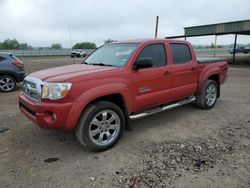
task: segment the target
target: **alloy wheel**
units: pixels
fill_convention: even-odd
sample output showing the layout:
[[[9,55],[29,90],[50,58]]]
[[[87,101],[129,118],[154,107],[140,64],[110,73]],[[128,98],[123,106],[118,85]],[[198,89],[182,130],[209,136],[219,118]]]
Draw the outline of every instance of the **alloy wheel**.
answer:
[[[94,117],[91,122],[89,128],[89,134],[90,138],[96,145],[103,146],[107,145],[113,142],[118,136],[119,132],[121,128],[121,124],[120,119],[116,112],[115,112],[111,110],[103,110]]]

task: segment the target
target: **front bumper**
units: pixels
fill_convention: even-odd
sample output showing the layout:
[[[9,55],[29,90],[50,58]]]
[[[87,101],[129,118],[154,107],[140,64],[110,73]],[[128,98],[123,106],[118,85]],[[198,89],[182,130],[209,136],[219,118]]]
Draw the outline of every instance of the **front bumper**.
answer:
[[[49,129],[64,130],[71,129],[66,127],[68,117],[71,111],[71,109],[74,103],[73,102],[65,103],[59,103],[39,102],[33,101],[32,99],[28,99],[24,94],[22,91],[19,95],[19,108],[22,113],[30,120],[39,126],[39,127]],[[70,127],[75,126],[74,124]]]

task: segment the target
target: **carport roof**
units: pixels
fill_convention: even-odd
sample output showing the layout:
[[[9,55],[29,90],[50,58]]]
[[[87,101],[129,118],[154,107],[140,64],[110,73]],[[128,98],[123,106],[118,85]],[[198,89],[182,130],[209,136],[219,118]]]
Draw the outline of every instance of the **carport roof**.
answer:
[[[192,37],[198,36],[215,35],[220,35],[233,34],[250,35],[250,20],[242,20],[240,21],[229,22],[204,25],[188,27],[184,27],[185,33],[185,35],[178,36],[174,36],[166,37],[164,38],[173,38]]]

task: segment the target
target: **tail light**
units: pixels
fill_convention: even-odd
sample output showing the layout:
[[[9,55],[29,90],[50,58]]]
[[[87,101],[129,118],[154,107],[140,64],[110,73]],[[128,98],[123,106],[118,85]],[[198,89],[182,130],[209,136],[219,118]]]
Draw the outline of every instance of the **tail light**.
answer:
[[[19,61],[14,61],[10,63],[12,63],[12,64],[18,67],[23,68],[23,62]]]

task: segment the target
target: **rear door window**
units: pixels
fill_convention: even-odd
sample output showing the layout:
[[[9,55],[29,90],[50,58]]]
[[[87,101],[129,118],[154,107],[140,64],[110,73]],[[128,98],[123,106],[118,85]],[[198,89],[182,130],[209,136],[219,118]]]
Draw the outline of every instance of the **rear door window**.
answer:
[[[170,46],[172,57],[173,64],[180,64],[187,63],[192,60],[192,58],[188,45],[184,44],[170,44]]]
[[[0,62],[5,61],[3,60],[7,59],[1,56],[0,57]]]

